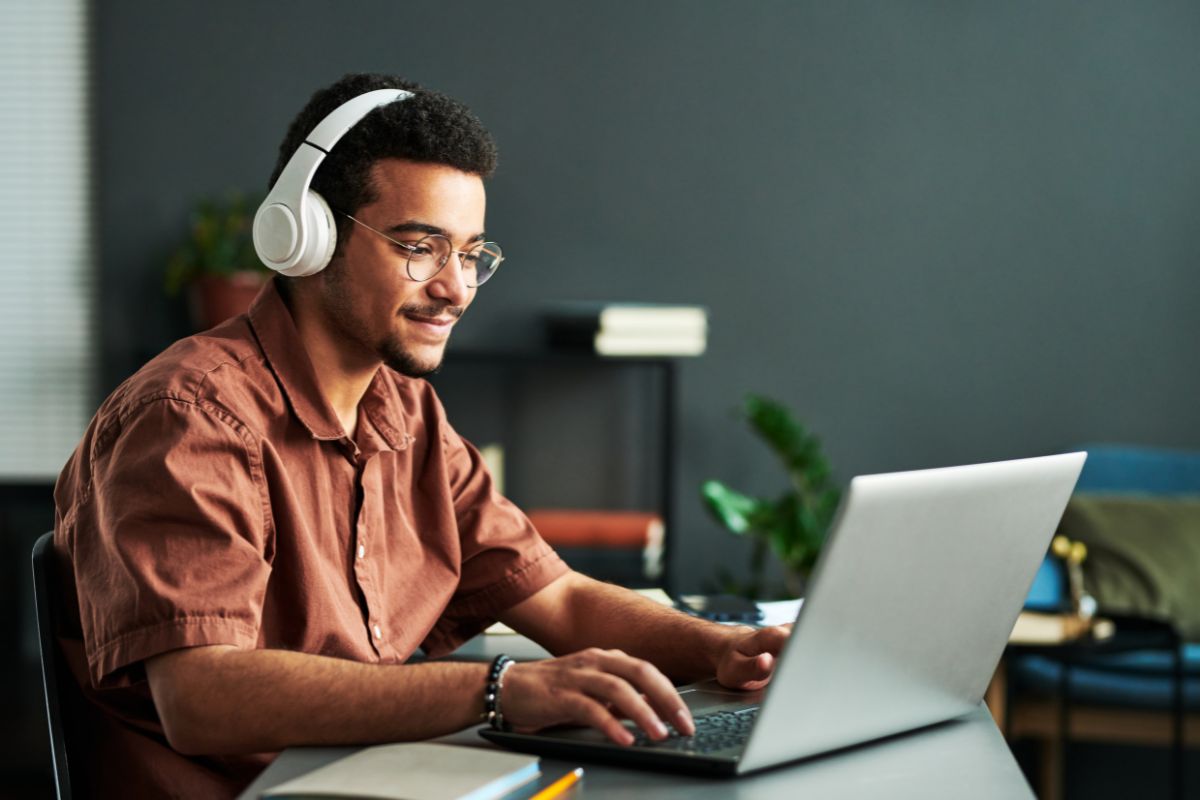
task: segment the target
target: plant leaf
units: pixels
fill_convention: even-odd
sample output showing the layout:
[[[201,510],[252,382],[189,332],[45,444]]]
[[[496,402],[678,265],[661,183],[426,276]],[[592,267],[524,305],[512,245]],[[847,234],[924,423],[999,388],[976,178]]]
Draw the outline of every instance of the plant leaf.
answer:
[[[701,492],[707,508],[717,521],[736,534],[744,534],[753,529],[755,521],[761,511],[761,501],[741,493],[716,480],[709,480],[702,485]]]
[[[234,191],[222,199],[206,198],[198,201],[190,216],[189,234],[169,259],[165,284],[168,294],[175,294],[187,283],[205,274],[229,275],[242,270],[269,272],[257,256],[252,239],[252,219],[259,200]]]

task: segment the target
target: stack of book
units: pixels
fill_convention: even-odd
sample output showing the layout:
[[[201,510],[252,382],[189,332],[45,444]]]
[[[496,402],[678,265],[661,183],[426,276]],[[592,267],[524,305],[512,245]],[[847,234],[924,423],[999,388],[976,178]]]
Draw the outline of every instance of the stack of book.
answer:
[[[550,308],[545,315],[550,346],[568,349],[586,349],[605,356],[699,356],[705,351],[707,338],[707,310],[701,306],[666,304],[613,303],[563,303]]]

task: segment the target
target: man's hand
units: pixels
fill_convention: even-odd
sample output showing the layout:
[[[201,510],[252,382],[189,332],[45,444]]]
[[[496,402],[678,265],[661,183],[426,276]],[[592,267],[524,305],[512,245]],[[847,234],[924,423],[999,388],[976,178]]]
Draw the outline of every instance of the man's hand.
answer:
[[[629,743],[631,736],[618,720],[626,716],[655,739],[663,738],[654,722],[666,721],[686,736],[695,733],[689,711],[664,674],[682,684],[711,678],[715,674],[722,686],[742,690],[759,690],[769,681],[778,655],[792,630],[790,624],[763,629],[735,628],[703,620],[660,605],[623,588],[602,583],[570,571],[501,615],[501,620],[562,658],[511,667],[506,675],[501,703],[505,718],[525,732],[565,722],[597,727],[616,743]],[[613,650],[583,649],[593,644]]]
[[[668,722],[684,735],[692,735],[695,730],[690,712],[670,681],[654,665],[616,650],[590,648],[564,657],[535,662],[514,664],[505,674],[500,704],[505,718],[517,731],[528,732],[559,724],[579,724],[597,728],[617,744],[630,745],[635,738],[620,722],[621,717],[630,719],[655,740],[663,740],[670,734],[663,722]]]
[[[742,635],[731,638],[718,660],[716,677],[719,683],[728,688],[751,691],[760,689],[768,683],[773,673],[778,655],[791,632],[791,623],[762,629],[741,628]]]

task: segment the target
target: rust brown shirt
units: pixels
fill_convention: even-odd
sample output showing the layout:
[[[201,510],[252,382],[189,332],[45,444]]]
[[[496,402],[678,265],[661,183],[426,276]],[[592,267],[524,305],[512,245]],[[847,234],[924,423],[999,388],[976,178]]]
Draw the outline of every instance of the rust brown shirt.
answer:
[[[187,758],[168,746],[146,683],[143,660],[175,648],[204,645],[284,649],[372,663],[403,663],[419,646],[432,656],[447,653],[567,570],[518,509],[497,493],[477,451],[454,432],[429,384],[381,367],[360,404],[356,436],[351,441],[317,388],[315,373],[279,292],[270,283],[246,315],[174,344],[119,387],[103,404],[57,482],[55,543],[70,611],[60,639],[88,700],[92,749],[87,768],[101,794],[215,797],[237,793],[273,756]]]

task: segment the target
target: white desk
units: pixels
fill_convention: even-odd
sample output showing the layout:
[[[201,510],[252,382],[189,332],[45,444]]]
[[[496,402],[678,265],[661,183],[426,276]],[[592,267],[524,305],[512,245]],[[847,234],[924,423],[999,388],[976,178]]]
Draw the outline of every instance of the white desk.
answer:
[[[1035,797],[986,708],[982,705],[966,717],[906,735],[739,778],[705,778],[543,758],[543,783],[547,783],[575,766],[585,766],[586,779],[571,797],[600,799],[646,797],[697,800],[792,800],[799,798],[887,798],[891,800],[930,800],[936,798],[985,800]],[[238,799],[253,800],[265,789],[354,752],[356,748],[288,748]],[[436,740],[477,747],[493,747],[471,728]],[[532,785],[515,797],[526,797],[536,789]]]

